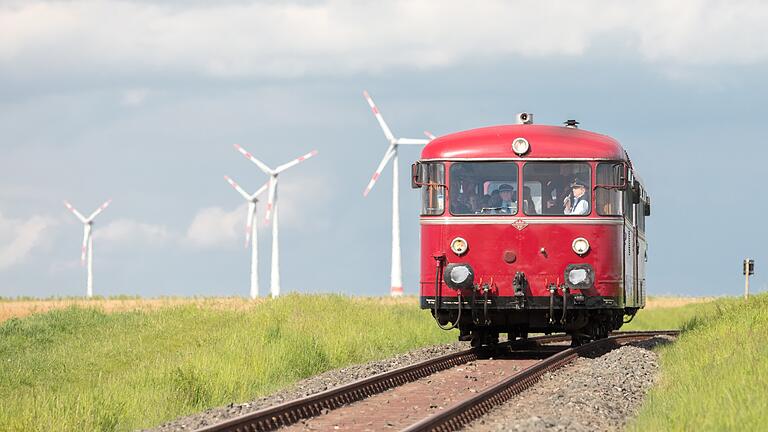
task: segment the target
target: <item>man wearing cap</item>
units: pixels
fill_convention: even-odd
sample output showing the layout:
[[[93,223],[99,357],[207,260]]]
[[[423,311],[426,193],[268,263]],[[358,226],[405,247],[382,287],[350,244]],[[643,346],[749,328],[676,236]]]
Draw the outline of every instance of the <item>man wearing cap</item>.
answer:
[[[517,209],[512,186],[508,184],[501,184],[498,188],[501,200],[501,205],[498,207],[501,207],[501,212],[510,214],[515,213]]]
[[[585,182],[577,178],[571,184],[572,193],[567,196],[564,201],[564,215],[586,215],[590,212],[588,198],[585,197],[586,189]]]

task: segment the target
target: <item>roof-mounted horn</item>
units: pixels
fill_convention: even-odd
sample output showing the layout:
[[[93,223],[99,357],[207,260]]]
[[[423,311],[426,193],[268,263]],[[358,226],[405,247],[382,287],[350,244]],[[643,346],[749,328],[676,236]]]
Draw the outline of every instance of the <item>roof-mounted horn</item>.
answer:
[[[532,124],[533,122],[533,113],[521,112],[516,115],[517,124]]]

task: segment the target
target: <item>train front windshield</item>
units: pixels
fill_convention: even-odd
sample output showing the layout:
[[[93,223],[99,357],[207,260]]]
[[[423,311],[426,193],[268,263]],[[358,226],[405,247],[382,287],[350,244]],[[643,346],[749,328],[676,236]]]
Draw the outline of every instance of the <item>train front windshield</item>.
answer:
[[[450,212],[454,215],[515,215],[521,212],[526,215],[536,215],[585,216],[591,213],[591,173],[589,163],[527,162],[523,168],[522,191],[519,184],[517,163],[511,162],[456,162],[450,166]]]
[[[584,216],[591,213],[591,171],[588,163],[533,162],[529,162],[523,167],[524,201],[530,200],[531,205],[527,205],[525,209],[525,215],[541,215],[556,216],[560,215],[575,216]]]
[[[518,213],[517,193],[518,187],[518,168],[515,162],[456,162],[451,165],[449,194],[450,198],[450,212],[454,215],[513,215]]]

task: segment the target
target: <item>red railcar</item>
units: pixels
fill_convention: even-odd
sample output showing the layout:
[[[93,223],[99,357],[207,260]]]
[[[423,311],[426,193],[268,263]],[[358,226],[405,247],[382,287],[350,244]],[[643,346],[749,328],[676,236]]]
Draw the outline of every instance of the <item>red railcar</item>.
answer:
[[[509,338],[526,337],[529,332],[568,332],[576,343],[604,337],[622,325],[626,316],[632,317],[645,303],[645,269],[647,242],[645,236],[645,217],[650,215],[650,200],[624,148],[611,137],[578,129],[574,120],[561,127],[530,124],[531,114],[519,114],[520,124],[490,127],[451,134],[434,139],[422,151],[421,159],[412,166],[412,185],[422,192],[420,304],[431,311],[440,326],[460,329],[460,340],[472,340],[474,345],[495,343],[500,333],[508,333]]]

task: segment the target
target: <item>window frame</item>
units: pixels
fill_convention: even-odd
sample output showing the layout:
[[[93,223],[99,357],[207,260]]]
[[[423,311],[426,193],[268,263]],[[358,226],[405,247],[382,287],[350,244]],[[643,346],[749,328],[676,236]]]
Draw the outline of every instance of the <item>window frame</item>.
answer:
[[[598,216],[605,217],[625,217],[627,210],[627,186],[629,184],[630,173],[626,161],[617,160],[615,161],[597,161],[595,167],[595,184],[593,187],[593,192],[596,211]],[[597,191],[598,189],[602,189],[608,192],[615,190],[619,191],[620,195],[619,202],[621,206],[618,213],[603,213],[598,202]],[[614,185],[597,183],[598,172],[601,165],[610,165],[614,166],[618,165],[622,165],[623,169],[622,180],[624,184],[616,184]]]
[[[421,191],[420,202],[420,216],[441,216],[445,214],[446,208],[446,191],[448,188],[445,182],[446,176],[446,172],[445,163],[440,161],[419,162],[420,178],[424,182],[420,183],[419,182]],[[438,200],[441,200],[442,208],[439,213],[425,213],[425,195],[427,194],[430,187],[435,188],[438,195],[440,193],[439,189],[443,188],[442,198],[438,196]],[[431,179],[429,175],[429,169],[433,166],[442,170],[442,179],[439,179],[435,182],[431,182]]]

